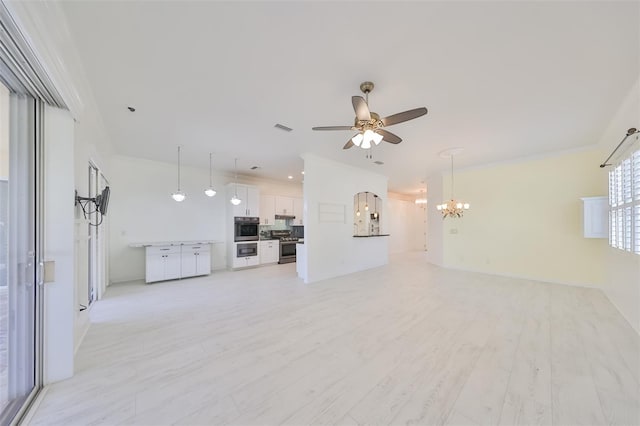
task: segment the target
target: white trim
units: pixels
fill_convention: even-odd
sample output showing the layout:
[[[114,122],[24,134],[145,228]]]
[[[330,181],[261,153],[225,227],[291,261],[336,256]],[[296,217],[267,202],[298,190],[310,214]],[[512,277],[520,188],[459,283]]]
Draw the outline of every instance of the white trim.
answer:
[[[59,2],[34,2],[8,1],[2,0],[45,73],[59,93],[76,120],[81,115],[85,108],[78,85],[85,88],[89,87],[84,75],[75,71],[83,68],[78,54],[70,37],[70,33],[63,10]],[[74,64],[69,64],[64,60],[72,57]],[[67,52],[60,52],[60,48],[65,48]]]
[[[22,416],[18,416],[9,424],[12,426],[25,425],[29,425],[33,419],[37,410],[44,399],[50,387],[51,386],[47,385],[40,389],[33,400],[31,402],[26,408],[26,409]]]

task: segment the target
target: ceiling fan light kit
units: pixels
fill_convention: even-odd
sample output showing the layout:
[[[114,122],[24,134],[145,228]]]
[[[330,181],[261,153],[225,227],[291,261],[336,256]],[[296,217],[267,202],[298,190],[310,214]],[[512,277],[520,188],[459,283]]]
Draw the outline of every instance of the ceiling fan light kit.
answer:
[[[375,86],[373,82],[366,81],[360,84],[360,89],[365,95],[365,99],[361,96],[352,96],[352,104],[356,115],[353,126],[335,126],[313,127],[312,130],[356,130],[358,133],[348,140],[342,149],[349,149],[354,146],[367,150],[383,141],[394,144],[399,144],[403,139],[382,128],[417,118],[428,113],[425,107],[409,110],[382,118],[377,113],[370,111],[369,107],[368,94],[372,91]]]

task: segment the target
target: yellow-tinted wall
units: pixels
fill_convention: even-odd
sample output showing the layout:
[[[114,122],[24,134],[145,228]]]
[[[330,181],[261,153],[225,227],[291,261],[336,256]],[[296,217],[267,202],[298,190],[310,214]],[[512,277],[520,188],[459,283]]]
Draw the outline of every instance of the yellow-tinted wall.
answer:
[[[455,173],[455,197],[470,203],[472,207],[463,219],[445,219],[444,224],[444,265],[448,267],[560,283],[601,286],[604,282],[607,239],[585,239],[582,232],[582,197],[607,195],[607,172],[597,167],[604,157],[602,151],[594,150],[565,153],[550,157],[497,165]],[[450,179],[446,177],[443,183],[443,192],[447,198],[450,194]]]

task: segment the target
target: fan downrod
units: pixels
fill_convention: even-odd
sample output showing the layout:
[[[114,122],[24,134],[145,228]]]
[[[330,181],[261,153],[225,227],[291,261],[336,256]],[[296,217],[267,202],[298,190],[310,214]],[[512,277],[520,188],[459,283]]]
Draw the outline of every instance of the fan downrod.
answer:
[[[374,88],[374,83],[369,81],[366,81],[360,84],[360,89],[363,93],[367,94],[371,92]]]

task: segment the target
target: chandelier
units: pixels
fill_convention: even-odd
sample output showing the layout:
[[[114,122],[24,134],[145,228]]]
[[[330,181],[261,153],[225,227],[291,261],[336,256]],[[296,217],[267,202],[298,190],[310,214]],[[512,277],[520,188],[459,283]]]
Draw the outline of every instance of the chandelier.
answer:
[[[443,219],[447,217],[459,218],[463,216],[464,211],[470,208],[469,203],[454,199],[454,185],[453,162],[453,158],[454,154],[460,152],[461,148],[448,150],[440,154],[442,156],[449,156],[451,160],[451,199],[436,206],[438,210],[442,213]]]

